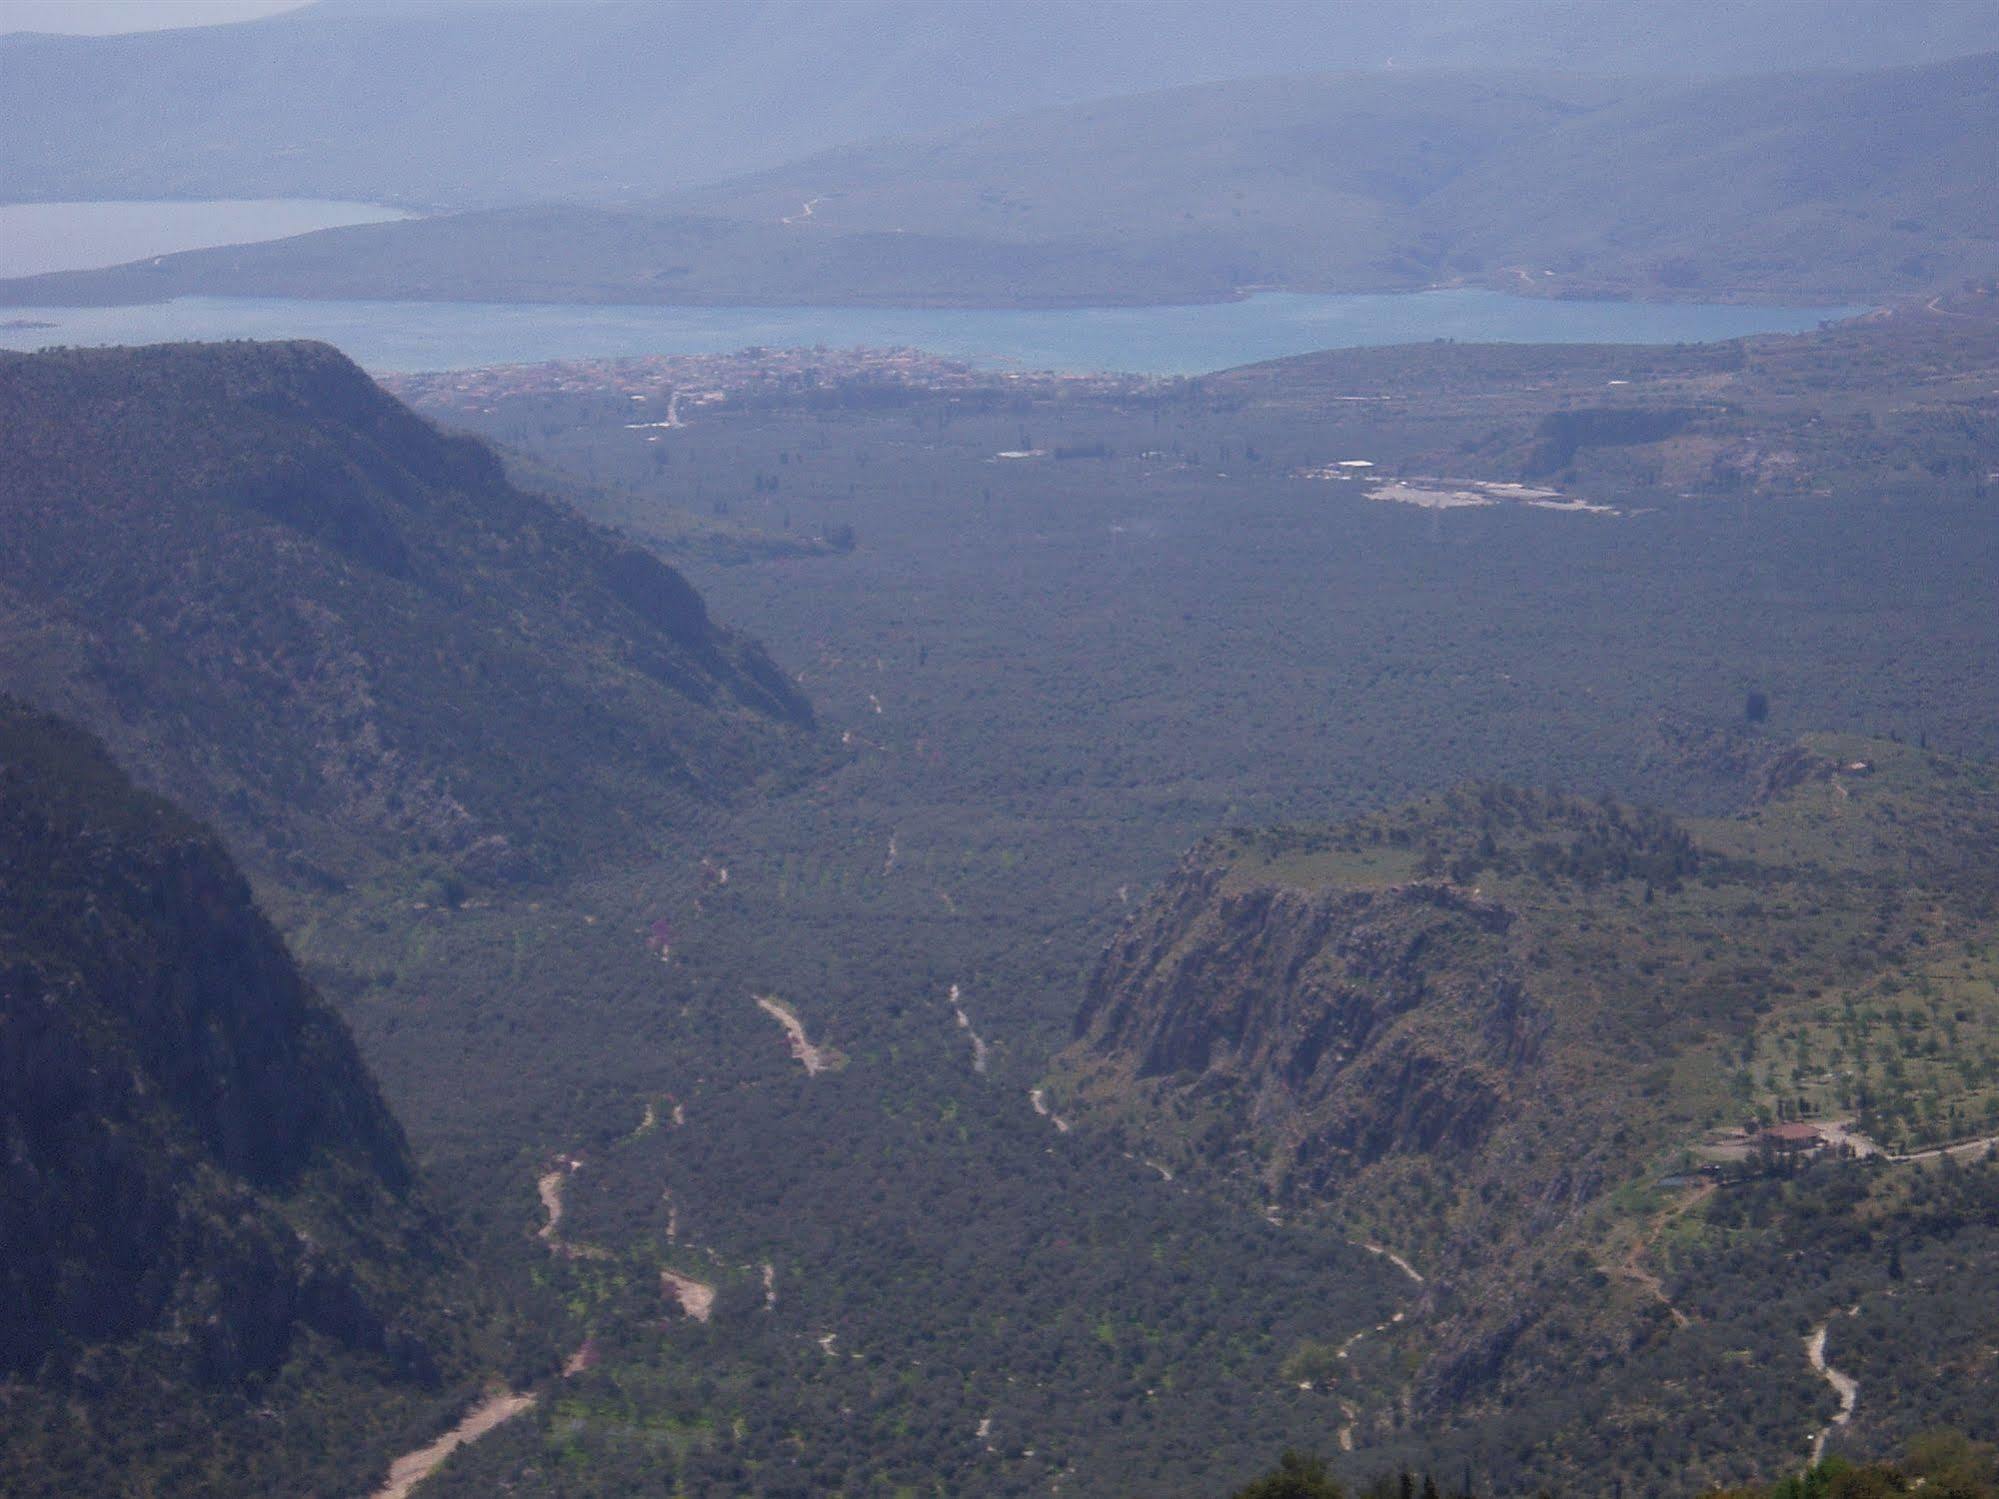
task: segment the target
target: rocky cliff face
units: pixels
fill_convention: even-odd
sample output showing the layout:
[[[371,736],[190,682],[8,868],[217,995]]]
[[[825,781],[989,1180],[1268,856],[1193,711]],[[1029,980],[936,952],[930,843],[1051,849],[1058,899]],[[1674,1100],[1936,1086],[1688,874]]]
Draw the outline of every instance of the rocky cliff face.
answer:
[[[437,1297],[462,1267],[416,1197],[408,1151],[342,1024],[308,987],[215,839],[167,804],[134,791],[91,738],[0,697],[0,1275],[0,1375],[27,1381],[65,1413],[11,1446],[62,1472],[63,1428],[82,1410],[113,1412],[179,1385],[186,1420],[206,1396],[278,1376],[310,1341],[325,1358],[357,1360],[384,1384],[433,1389],[459,1359],[436,1320]]]
[[[1101,1083],[1120,1077],[1153,1097],[1224,1117],[1274,1146],[1272,1185],[1315,1193],[1333,1189],[1350,1172],[1398,1153],[1459,1154],[1477,1149],[1510,1096],[1533,1071],[1550,1022],[1524,986],[1506,940],[1514,918],[1504,908],[1446,884],[1418,881],[1371,889],[1305,889],[1236,880],[1227,865],[1198,850],[1113,940],[1094,973],[1078,1023],[1080,1060]]]
[[[1521,1339],[1545,1312],[1521,1286],[1569,1283],[1575,1266],[1557,1262],[1606,1186],[1627,1168],[1628,1140],[1615,1120],[1612,1078],[1628,1068],[1595,1052],[1588,1004],[1547,966],[1546,945],[1570,923],[1554,892],[1575,882],[1567,871],[1683,862],[1671,829],[1639,831],[1602,808],[1479,792],[1459,806],[1420,806],[1334,830],[1282,830],[1219,837],[1196,849],[1111,941],[1094,972],[1059,1079],[1074,1119],[1115,1129],[1148,1154],[1289,1215],[1329,1217],[1355,1238],[1388,1245],[1422,1268],[1398,1355],[1415,1361],[1378,1386],[1354,1384],[1348,1393],[1380,1411],[1404,1400],[1432,1414],[1478,1399],[1506,1377]],[[1547,880],[1500,879],[1505,898],[1481,893],[1487,870],[1522,871],[1531,862],[1552,872]]]

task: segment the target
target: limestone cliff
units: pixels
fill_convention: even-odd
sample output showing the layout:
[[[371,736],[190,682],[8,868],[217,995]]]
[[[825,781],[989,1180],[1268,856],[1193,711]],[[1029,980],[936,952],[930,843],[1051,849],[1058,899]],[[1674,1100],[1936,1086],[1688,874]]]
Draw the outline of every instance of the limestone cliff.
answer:
[[[1416,881],[1375,889],[1307,889],[1241,881],[1205,850],[1196,852],[1112,941],[1093,975],[1078,1023],[1081,1057],[1100,1083],[1117,1074],[1155,1098],[1171,1093],[1212,1119],[1255,1131],[1269,1149],[1271,1185],[1287,1191],[1327,1192],[1355,1170],[1399,1153],[1460,1154],[1478,1148],[1521,1081],[1532,1074],[1551,1022],[1530,996],[1508,947],[1511,912],[1447,883]]]

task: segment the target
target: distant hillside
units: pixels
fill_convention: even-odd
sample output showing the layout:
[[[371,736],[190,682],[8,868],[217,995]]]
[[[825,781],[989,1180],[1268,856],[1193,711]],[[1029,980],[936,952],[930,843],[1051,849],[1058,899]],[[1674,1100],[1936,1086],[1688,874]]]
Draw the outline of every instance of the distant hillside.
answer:
[[[852,147],[675,199],[676,204],[706,215],[772,225],[790,214],[794,240],[884,232],[1024,246],[1073,241],[1123,245],[1157,285],[1170,267],[1196,272],[1213,295],[1252,285],[1397,286],[1434,271],[1430,253],[1414,245],[1415,215],[1433,194],[1576,117],[1586,117],[1632,91],[1630,84],[1556,76],[1393,73],[1259,79],[1090,102],[945,134]]]
[[[1982,290],[1917,300],[1802,335],[1666,347],[1440,345],[1324,351],[1203,376],[1200,386],[1219,400],[1252,408],[1246,421],[1294,426],[1339,420],[1355,392],[1371,392],[1378,412],[1361,432],[1373,453],[1389,450],[1404,473],[1497,477],[1547,485],[1640,509],[1691,499],[1794,499],[1813,504],[1836,494],[1872,506],[1883,500],[1963,495],[1975,505],[1999,491],[1999,414],[1986,397],[1999,380],[1999,291]]]
[[[1684,93],[1638,100],[1564,122],[1531,144],[1445,186],[1423,206],[1425,227],[1464,268],[1520,267],[1531,279],[1551,270],[1558,285],[1585,290],[1593,283],[1650,288],[1680,295],[1806,289],[1829,296],[1945,287],[1999,270],[1999,224],[1991,210],[1998,175],[1990,145],[1999,135],[1999,51],[1977,57],[1849,77],[1795,76],[1714,84]]]
[[[304,883],[349,880],[389,856],[444,883],[531,878],[560,871],[580,851],[646,846],[681,815],[804,763],[811,711],[761,649],[716,624],[691,586],[652,556],[507,483],[495,456],[474,440],[442,437],[326,346],[240,344],[52,353],[0,358],[0,545],[12,563],[0,585],[5,685],[65,707],[101,730],[128,765],[226,828],[238,845]]]
[[[0,282],[0,301],[24,305],[142,302],[189,294],[652,303],[1039,305],[1212,301],[1254,290],[1397,290],[1470,283],[1539,295],[1859,300],[1941,290],[1999,269],[1999,236],[1991,229],[1989,141],[1999,136],[1999,51],[1948,62],[1854,74],[1794,74],[1695,86],[1538,73],[1357,73],[1235,81],[1067,106],[973,127],[837,149],[770,171],[635,206],[515,208],[330,230],[271,243],[187,252],[121,267]]]
[[[83,304],[147,303],[206,290],[233,294],[330,298],[651,304],[1053,305],[1213,299],[1233,284],[1225,268],[1206,263],[1163,263],[1140,247],[1076,239],[1055,242],[997,242],[972,236],[863,231],[829,236],[802,234],[788,226],[649,209],[538,206],[484,210],[408,222],[409,233],[389,234],[383,225],[352,226],[278,241],[169,255],[110,269],[0,281],[0,302]]]
[[[324,196],[464,207],[553,198],[608,201],[652,194],[774,165],[832,144],[961,125],[1050,104],[1277,72],[1454,66],[1594,69],[1662,74],[1762,72],[1774,67],[1859,67],[1948,57],[1991,46],[1999,24],[1994,0],[1845,0],[1806,7],[1784,0],[1666,8],[1641,0],[1435,0],[1419,8],[1381,0],[1292,0],[1233,8],[1176,0],[1087,5],[1031,0],[991,7],[901,0],[751,0],[719,7],[667,0],[406,7],[330,2],[253,23],[105,37],[4,36],[0,48],[9,106],[0,125],[9,197]]]
[[[358,1492],[396,1449],[476,1384],[482,1334],[468,1269],[422,1204],[405,1144],[341,1023],[304,981],[215,838],[169,805],[135,791],[96,742],[73,727],[0,697],[0,1242],[0,1374],[10,1382],[0,1409],[0,1487],[11,1493],[199,1492],[212,1495]]]
[[[1999,268],[1999,237],[1991,228],[1989,143],[1999,132],[1999,51],[1957,61],[1844,76],[1792,74],[1689,88],[1543,75],[1365,75],[1257,80],[1091,103],[940,136],[851,148],[675,200],[697,212],[830,234],[886,231],[1010,242],[1113,241],[1155,265],[1199,269],[1217,292],[1252,285],[1338,290],[1468,279],[1543,293],[1611,288],[1648,294],[1873,294],[1931,286]]]

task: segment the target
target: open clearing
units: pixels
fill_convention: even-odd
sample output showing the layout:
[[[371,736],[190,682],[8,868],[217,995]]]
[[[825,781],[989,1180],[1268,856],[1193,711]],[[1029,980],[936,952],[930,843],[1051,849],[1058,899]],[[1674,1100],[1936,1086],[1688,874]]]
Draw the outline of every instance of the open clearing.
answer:
[[[710,1322],[716,1297],[715,1286],[669,1269],[662,1269],[660,1273],[663,1291],[675,1301],[690,1319],[703,1323]]]

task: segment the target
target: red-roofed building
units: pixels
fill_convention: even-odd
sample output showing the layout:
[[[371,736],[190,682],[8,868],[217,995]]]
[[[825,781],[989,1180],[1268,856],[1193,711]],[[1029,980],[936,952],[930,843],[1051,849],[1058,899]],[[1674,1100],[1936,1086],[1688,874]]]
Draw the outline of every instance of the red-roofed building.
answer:
[[[1758,1139],[1768,1142],[1771,1148],[1784,1153],[1806,1152],[1825,1145],[1825,1138],[1817,1125],[1803,1122],[1787,1122],[1775,1125],[1762,1131]]]

